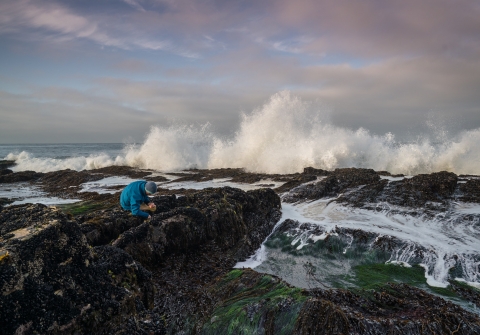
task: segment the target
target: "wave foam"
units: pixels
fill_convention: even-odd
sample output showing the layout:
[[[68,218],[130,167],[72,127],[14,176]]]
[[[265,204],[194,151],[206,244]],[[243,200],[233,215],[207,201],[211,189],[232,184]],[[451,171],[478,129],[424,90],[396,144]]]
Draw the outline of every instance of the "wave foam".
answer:
[[[112,165],[126,165],[163,171],[170,171],[191,168],[229,168],[240,167],[252,172],[271,173],[291,173],[300,172],[308,166],[329,170],[342,167],[370,168],[409,175],[447,170],[460,174],[480,174],[480,129],[466,131],[454,138],[448,138],[443,131],[440,139],[437,132],[432,135],[435,142],[426,137],[408,144],[397,142],[393,134],[389,133],[382,136],[373,135],[368,130],[361,128],[354,130],[336,126],[328,122],[327,111],[317,108],[315,104],[303,101],[284,90],[272,96],[268,102],[248,115],[244,115],[238,130],[231,139],[224,139],[215,135],[207,124],[199,126],[176,125],[167,127],[153,126],[143,144],[126,147],[124,155],[112,158],[105,154],[63,159],[35,158],[24,152],[17,155],[11,154],[5,158],[17,160],[16,170],[52,171],[68,168],[77,170],[90,169]]]
[[[87,157],[82,156],[63,159],[47,158],[38,158],[23,150],[20,154],[9,153],[5,158],[7,160],[14,160],[17,164],[11,169],[14,171],[25,171],[30,170],[38,172],[48,172],[69,169],[80,171],[81,170],[89,170],[114,165],[121,165],[125,160],[121,157],[113,159],[106,154],[91,155]]]
[[[411,175],[446,170],[461,174],[480,174],[480,129],[466,131],[453,139],[444,138],[442,142],[434,144],[430,139],[424,138],[413,143],[404,144],[397,142],[391,132],[381,136],[372,135],[367,129],[353,130],[335,126],[325,121],[325,111],[315,109],[314,105],[293,96],[285,91],[273,95],[269,102],[249,115],[244,115],[239,129],[230,141],[216,137],[209,130],[208,125],[201,127],[176,126],[167,128],[153,127],[141,147],[129,149],[126,160],[131,164],[145,168],[164,170],[182,169],[191,167],[204,168],[214,168],[241,167],[253,172],[272,173],[291,173],[300,172],[308,166],[330,170],[341,167],[351,167],[370,168]]]

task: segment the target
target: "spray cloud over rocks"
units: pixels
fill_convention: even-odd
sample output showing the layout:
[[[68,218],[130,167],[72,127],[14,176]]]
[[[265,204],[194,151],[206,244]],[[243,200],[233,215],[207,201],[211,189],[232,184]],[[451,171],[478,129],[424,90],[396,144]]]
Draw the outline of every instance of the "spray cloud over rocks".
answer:
[[[328,122],[325,111],[315,109],[316,105],[291,95],[287,90],[272,96],[266,104],[248,115],[244,115],[240,127],[232,139],[220,139],[209,131],[209,126],[198,127],[190,126],[153,127],[142,146],[128,148],[125,159],[128,164],[141,167],[168,171],[189,168],[215,168],[242,167],[252,172],[273,173],[293,173],[301,171],[307,166],[330,170],[341,167],[371,168],[410,175],[446,170],[461,174],[480,174],[480,146],[480,129],[463,132],[455,138],[448,138],[444,136],[441,142],[430,140],[427,136],[410,143],[400,143],[396,141],[393,134],[388,133],[383,136],[372,135],[368,130],[361,128],[354,130],[335,126]]]
[[[74,170],[93,169],[113,165],[127,165],[142,168],[169,171],[191,168],[244,168],[250,172],[273,173],[290,173],[301,172],[304,167],[310,166],[327,170],[344,167],[371,168],[378,171],[382,170],[409,175],[435,172],[445,170],[460,174],[480,174],[480,129],[465,131],[454,137],[448,137],[444,131],[439,138],[439,132],[434,129],[431,136],[424,134],[414,141],[407,143],[396,142],[394,135],[390,133],[380,136],[374,135],[364,128],[354,130],[333,125],[328,119],[328,111],[314,103],[301,100],[286,90],[273,95],[267,103],[249,114],[244,114],[238,130],[230,139],[220,138],[211,129],[209,123],[201,126],[188,125],[154,126],[147,135],[143,144],[125,146],[123,154],[113,158],[106,154],[98,154],[85,157],[74,157],[63,159],[33,157],[26,152],[18,154],[10,154],[4,159],[15,160],[17,164],[15,171],[30,170],[45,172],[69,168]]]

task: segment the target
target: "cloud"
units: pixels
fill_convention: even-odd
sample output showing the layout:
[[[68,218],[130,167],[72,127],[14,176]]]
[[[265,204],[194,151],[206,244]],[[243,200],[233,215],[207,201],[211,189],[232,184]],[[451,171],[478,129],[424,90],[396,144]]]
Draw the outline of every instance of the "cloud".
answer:
[[[358,1],[344,0],[301,0],[293,2],[284,0],[272,2],[272,14],[266,24],[275,25],[281,30],[305,32],[318,37],[309,44],[310,51],[323,52],[327,46],[330,51],[344,52],[371,57],[399,55],[437,54],[442,53],[467,55],[478,54],[480,38],[480,27],[477,22],[480,11],[478,3],[473,0],[450,1],[446,0],[427,0],[423,1],[407,0],[394,0],[386,2],[375,0]]]
[[[80,14],[65,6],[54,2],[23,0],[9,1],[0,3],[0,34],[12,34],[20,38],[25,38],[30,40],[41,39],[52,42],[62,42],[76,40],[88,40],[100,45],[128,50],[141,49],[160,51],[167,51],[185,57],[198,57],[197,53],[189,51],[186,47],[177,46],[167,39],[157,37],[151,34],[143,34],[141,30],[127,25],[111,16],[107,16],[91,14]],[[130,5],[137,2],[128,1]]]
[[[28,29],[42,29],[46,39],[86,39],[101,45],[130,50],[140,49],[166,51],[185,57],[198,58],[219,45],[225,50],[240,42],[242,47],[249,43],[264,42],[264,47],[287,53],[316,55],[331,54],[349,54],[359,57],[373,58],[399,56],[415,56],[429,54],[468,57],[475,57],[480,50],[480,28],[478,24],[480,9],[475,0],[460,0],[453,2],[446,0],[394,0],[386,2],[375,0],[356,1],[350,0],[299,0],[295,2],[280,0],[232,2],[182,0],[172,1],[151,1],[124,0],[125,8],[112,4],[109,11],[82,6],[70,7],[55,2],[42,0],[7,0],[0,3],[0,33],[28,35]],[[247,39],[236,39],[234,34],[243,34]],[[218,44],[205,43],[205,39],[218,42]]]
[[[73,49],[85,51],[72,62],[60,79],[46,73],[56,72],[55,64],[36,63],[38,55],[34,50],[24,65],[35,71],[19,76],[34,88],[26,95],[4,95],[0,105],[2,117],[2,136],[16,136],[11,129],[26,127],[16,115],[23,115],[48,133],[47,117],[65,121],[60,126],[75,131],[74,124],[101,129],[93,120],[95,112],[101,110],[101,120],[108,123],[111,129],[100,133],[115,137],[118,132],[127,131],[131,122],[133,136],[140,136],[153,123],[176,118],[185,122],[213,122],[224,134],[233,131],[241,111],[250,112],[280,90],[287,89],[307,100],[320,100],[332,108],[332,119],[340,125],[356,128],[361,126],[380,134],[387,132],[406,133],[432,113],[439,117],[454,113],[462,127],[480,128],[480,99],[477,92],[480,85],[480,26],[478,22],[480,7],[475,0],[423,0],[362,1],[350,0],[268,0],[264,1],[126,0],[122,2],[59,2],[43,0],[0,1],[0,34],[13,40],[30,52],[33,42],[47,49],[52,43],[81,46]],[[81,57],[86,69],[92,63],[96,73],[80,73],[75,64]],[[38,83],[44,78],[50,87],[35,86],[27,81],[37,73],[42,74],[31,81]],[[78,76],[88,88],[65,91],[61,86],[78,87]],[[2,87],[9,87],[10,78],[0,78]],[[107,120],[118,119],[118,126]],[[68,116],[75,122],[69,126]],[[49,125],[55,131],[57,123]]]
[[[139,2],[135,0],[124,0],[124,2],[136,9],[142,12],[145,12],[145,10]]]

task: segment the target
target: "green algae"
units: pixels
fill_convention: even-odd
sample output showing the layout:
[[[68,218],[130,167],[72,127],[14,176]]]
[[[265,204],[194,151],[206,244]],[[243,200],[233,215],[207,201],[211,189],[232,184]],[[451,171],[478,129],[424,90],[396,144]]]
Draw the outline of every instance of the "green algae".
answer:
[[[407,284],[421,289],[429,293],[443,298],[459,305],[469,310],[472,310],[472,304],[458,294],[451,285],[444,288],[440,287],[434,287],[427,284],[424,268],[418,265],[407,267],[400,265],[385,263],[380,264],[368,264],[355,266],[352,273],[344,277],[342,281],[338,281],[336,287],[347,289],[359,295],[374,301],[374,292],[386,292],[395,295],[399,293],[392,289],[389,283],[402,284]]]
[[[70,204],[65,204],[56,206],[66,213],[74,216],[86,214],[93,212],[98,210],[105,209],[112,206],[109,206],[101,203],[88,201],[81,201],[83,202],[79,202]]]
[[[304,303],[307,298],[304,294],[302,289],[293,287],[269,275],[256,275],[257,278],[252,279],[250,274],[245,275],[243,270],[233,270],[220,281],[216,289],[231,291],[226,300],[222,301],[215,309],[210,320],[205,323],[202,330],[202,334],[259,334],[260,329],[268,329],[276,334],[292,334],[295,322]]]
[[[345,280],[350,283],[355,287],[366,289],[374,289],[381,285],[389,282],[404,283],[414,286],[422,286],[427,282],[424,274],[425,269],[417,265],[410,267],[392,264],[378,263],[376,264],[369,264],[359,265],[353,268],[354,272],[354,275]]]

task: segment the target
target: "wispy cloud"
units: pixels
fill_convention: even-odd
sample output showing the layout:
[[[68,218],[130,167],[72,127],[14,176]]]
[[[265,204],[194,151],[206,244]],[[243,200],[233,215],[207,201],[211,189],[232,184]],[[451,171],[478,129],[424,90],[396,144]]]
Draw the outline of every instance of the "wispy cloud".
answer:
[[[124,2],[136,9],[140,11],[145,12],[145,10],[139,2],[140,1],[132,0],[124,0]]]
[[[64,5],[53,2],[22,0],[10,1],[0,3],[0,34],[15,34],[19,39],[23,36],[34,35],[37,39],[41,34],[45,40],[60,42],[76,40],[88,40],[100,45],[128,50],[143,49],[159,51],[166,51],[186,57],[198,57],[198,54],[180,46],[176,46],[170,41],[163,38],[157,38],[151,34],[143,34],[136,27],[132,30],[107,17],[92,15],[84,15],[76,13]],[[130,5],[137,4],[136,9],[140,6],[136,1],[126,0]],[[143,35],[139,40],[138,35]]]

